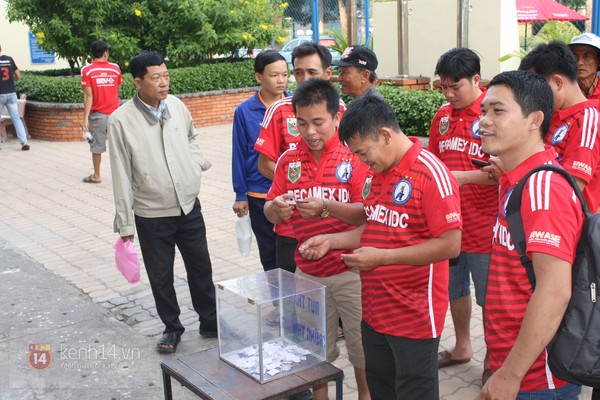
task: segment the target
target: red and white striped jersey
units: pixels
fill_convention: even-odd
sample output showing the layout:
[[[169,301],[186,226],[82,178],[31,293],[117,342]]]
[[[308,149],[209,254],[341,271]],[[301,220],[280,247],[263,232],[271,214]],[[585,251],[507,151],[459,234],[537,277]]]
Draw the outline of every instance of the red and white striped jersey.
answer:
[[[472,159],[487,161],[490,156],[483,152],[479,128],[479,120],[481,116],[480,105],[485,95],[485,88],[483,92],[472,105],[462,110],[455,109],[448,104],[443,105],[434,116],[430,129],[428,150],[441,159],[451,171],[470,171],[480,169],[471,163]],[[475,185],[471,184],[460,186],[460,194],[463,223],[461,250],[466,252],[487,253],[491,251],[492,230],[496,216],[496,205],[498,194],[498,186]]]
[[[599,114],[597,106],[597,100],[588,100],[563,110],[556,110],[553,116],[549,133],[546,137],[546,144],[553,146],[558,154],[558,160],[562,167],[572,175],[587,183],[583,193],[590,210],[594,213],[600,204],[600,171]]]
[[[367,223],[361,238],[361,245],[387,249],[410,246],[432,239],[449,230],[461,227],[460,199],[456,179],[444,164],[430,152],[423,149],[419,140],[412,138],[414,144],[397,165],[384,173],[373,174],[371,179],[367,178],[363,192]],[[362,289],[363,319],[379,333],[408,338],[422,339],[440,337],[448,304],[448,285],[449,273],[448,260],[425,265],[390,265],[380,266],[369,272],[361,273]]]
[[[286,151],[280,158],[277,164],[273,183],[265,199],[272,200],[283,193],[289,193],[293,195],[294,200],[300,200],[310,197],[314,197],[348,203],[362,202],[362,189],[367,175],[368,167],[341,142],[337,134],[327,142],[325,151],[321,154],[320,163],[317,164],[304,141],[299,142],[296,149]],[[309,238],[319,234],[341,232],[357,228],[332,216],[324,219],[318,218],[303,219],[296,209],[290,220],[294,231],[294,236],[300,244]],[[349,270],[340,257],[347,250],[331,250],[322,258],[313,262],[304,258],[296,251],[295,256],[296,266],[306,273],[318,277],[332,276]]]
[[[491,366],[494,371],[498,370],[516,342],[527,307],[532,294],[532,288],[511,238],[505,216],[508,199],[519,180],[529,171],[539,165],[546,163],[557,165],[555,149],[548,148],[544,151],[535,154],[512,171],[504,174],[500,180],[499,214],[495,227],[485,306],[485,335]],[[573,263],[583,223],[583,212],[570,184],[561,176],[550,171],[541,171],[531,176],[524,188],[522,196],[521,213],[526,241],[526,252],[531,259],[533,252],[547,254]],[[566,384],[551,373],[547,363],[547,355],[545,350],[538,357],[522,381],[520,390],[535,391],[558,388]]]

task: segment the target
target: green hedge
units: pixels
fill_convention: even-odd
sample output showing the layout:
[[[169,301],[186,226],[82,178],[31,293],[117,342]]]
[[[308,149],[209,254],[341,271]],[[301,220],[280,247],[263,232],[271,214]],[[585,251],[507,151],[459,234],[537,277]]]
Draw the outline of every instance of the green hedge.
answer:
[[[169,70],[171,78],[170,93],[189,93],[257,86],[253,69],[254,60],[245,60],[240,62],[228,63],[208,64],[196,67],[173,69]],[[24,71],[20,80],[16,82],[16,87],[19,94],[23,93],[27,94],[27,98],[34,101],[68,103],[81,103],[83,99],[80,76],[71,77],[59,76],[46,76],[33,72]],[[123,84],[120,94],[120,98],[125,99],[131,98],[135,92],[135,88],[131,74],[125,73],[123,79]]]
[[[428,136],[431,122],[436,112],[440,106],[447,102],[441,91],[435,90],[422,91],[416,90],[408,90],[386,85],[381,85],[376,88],[384,97],[394,110],[399,124],[404,133],[408,135],[419,136]]]

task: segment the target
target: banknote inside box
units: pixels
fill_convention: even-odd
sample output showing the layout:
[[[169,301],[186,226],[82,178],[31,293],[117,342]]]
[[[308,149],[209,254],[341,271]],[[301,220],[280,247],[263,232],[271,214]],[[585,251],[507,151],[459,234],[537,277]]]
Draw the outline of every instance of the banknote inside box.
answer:
[[[326,307],[325,286],[281,269],[276,269],[271,271],[255,273],[217,283],[218,341],[220,358],[261,383],[270,381],[310,367],[326,360]]]

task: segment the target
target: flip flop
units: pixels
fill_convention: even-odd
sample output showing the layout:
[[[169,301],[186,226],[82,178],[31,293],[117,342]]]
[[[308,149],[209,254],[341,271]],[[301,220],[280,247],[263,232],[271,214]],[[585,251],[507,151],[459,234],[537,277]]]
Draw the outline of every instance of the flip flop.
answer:
[[[90,175],[88,176],[83,178],[82,181],[85,183],[93,183],[98,184],[96,183],[101,183],[101,181],[93,180],[92,177],[94,175]]]
[[[158,353],[168,354],[176,352],[177,346],[181,339],[181,334],[174,332],[164,333],[157,343],[156,349]]]
[[[454,359],[452,358],[452,354],[446,350],[443,351],[438,353],[438,369],[439,369],[454,365],[468,363],[471,359],[472,358],[460,359]]]

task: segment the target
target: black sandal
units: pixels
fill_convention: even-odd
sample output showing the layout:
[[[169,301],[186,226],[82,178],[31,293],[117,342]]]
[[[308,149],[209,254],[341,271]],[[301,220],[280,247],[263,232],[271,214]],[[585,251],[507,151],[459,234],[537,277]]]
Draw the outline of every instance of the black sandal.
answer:
[[[164,333],[160,339],[157,344],[156,349],[160,353],[176,353],[177,346],[181,339],[181,334],[174,332]]]

